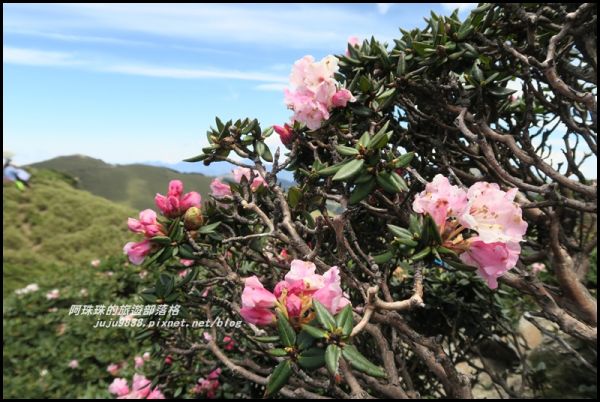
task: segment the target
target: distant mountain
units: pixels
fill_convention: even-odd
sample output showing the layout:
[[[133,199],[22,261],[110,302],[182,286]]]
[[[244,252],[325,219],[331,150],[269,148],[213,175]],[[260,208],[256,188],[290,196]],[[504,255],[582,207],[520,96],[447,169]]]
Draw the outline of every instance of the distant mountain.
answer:
[[[198,173],[214,177],[231,176],[232,170],[237,167],[225,162],[217,162],[207,166],[202,163],[191,163],[187,162],[169,163],[158,161],[145,161],[139,163],[146,165],[156,166],[169,168],[184,173]],[[294,180],[292,172],[284,170],[278,173],[278,180],[287,188],[293,184]],[[272,164],[267,164],[267,169],[271,168]]]
[[[182,173],[170,168],[140,164],[120,165],[112,165],[101,160],[81,155],[70,155],[56,158],[30,165],[35,168],[49,169],[69,175],[76,179],[77,187],[91,193],[136,209],[155,208],[154,197],[157,193],[166,193],[169,181],[173,179],[183,180],[184,185],[184,191],[197,191],[205,198],[210,191],[209,185],[213,178],[202,174],[194,173]]]

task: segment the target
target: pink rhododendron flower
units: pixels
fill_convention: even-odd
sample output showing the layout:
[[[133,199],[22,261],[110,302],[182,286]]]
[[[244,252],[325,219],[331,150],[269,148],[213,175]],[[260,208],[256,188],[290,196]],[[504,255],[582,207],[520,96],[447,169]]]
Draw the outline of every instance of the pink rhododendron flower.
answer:
[[[180,263],[185,266],[189,267],[193,265],[195,261],[191,259],[180,259]]]
[[[158,388],[154,388],[148,395],[148,396],[145,398],[149,400],[154,399],[166,399],[164,395],[162,393]]]
[[[434,220],[442,232],[446,221],[448,217],[455,217],[462,214],[467,204],[467,194],[464,190],[457,186],[450,185],[448,179],[440,174],[434,177],[433,181],[427,184],[425,190],[416,196],[413,205],[413,210],[418,213],[429,214]]]
[[[145,398],[149,395],[151,391],[150,387],[151,381],[144,376],[139,374],[134,374],[132,384],[131,398],[127,399],[138,399]]]
[[[212,341],[213,338],[212,337],[208,332],[204,332],[203,335],[204,339],[208,342]]]
[[[477,231],[481,240],[489,243],[498,242],[518,242],[522,240],[528,225],[522,218],[522,212],[520,206],[513,201],[517,191],[516,187],[506,192],[502,191],[496,183],[478,182],[470,187],[468,191],[468,203],[465,211],[460,218],[460,223],[467,228]]]
[[[324,285],[314,293],[313,298],[317,300],[327,308],[331,312],[335,314],[351,302],[348,299],[344,297],[341,287],[341,280],[338,267],[334,266],[329,269],[323,276],[324,280]]]
[[[542,272],[546,271],[546,267],[544,263],[542,263],[536,262],[531,265],[532,270],[535,275],[540,274],[538,273]]]
[[[491,289],[496,289],[498,285],[497,279],[517,264],[521,249],[518,242],[509,242],[505,243],[501,242],[489,243],[484,242],[478,237],[469,239],[469,249],[460,255],[460,259],[466,264],[476,266],[479,274],[487,281],[488,285]]]
[[[293,139],[293,131],[292,127],[288,124],[287,123],[283,125],[285,126],[273,125],[274,130],[280,137],[281,142],[286,146],[288,146],[292,143]]]
[[[293,285],[299,282],[303,282],[305,290],[316,290],[321,288],[324,284],[324,277],[316,273],[316,267],[314,263],[300,260],[292,260],[290,271],[285,275],[284,279],[288,284]]]
[[[140,265],[143,261],[146,256],[151,252],[152,248],[151,242],[147,239],[140,242],[129,242],[125,245],[123,249],[124,253],[128,255],[129,260],[136,265]]]
[[[95,259],[90,262],[90,265],[95,268],[99,266],[101,262],[100,259]]]
[[[47,291],[46,297],[48,300],[52,300],[57,299],[60,297],[60,290],[58,289],[54,289],[48,292]]]
[[[209,374],[206,379],[202,378],[198,379],[198,384],[194,387],[193,392],[197,394],[205,394],[207,398],[214,398],[218,389],[220,385],[218,379],[221,373],[221,369],[217,368],[210,373]]]
[[[211,190],[211,194],[216,198],[221,198],[226,196],[230,196],[232,195],[230,186],[216,178],[211,182],[210,186]]]
[[[355,101],[355,99],[351,92],[346,89],[341,89],[334,94],[332,98],[332,103],[334,107],[346,107],[347,103]]]
[[[169,355],[168,354],[165,358],[165,364],[167,365],[171,365],[173,361],[172,357]]]
[[[116,364],[112,363],[108,366],[106,371],[110,373],[111,375],[116,376],[118,373],[120,369],[120,366]]]
[[[151,355],[150,352],[145,352],[142,356],[142,357],[144,361],[148,361],[151,359]]]
[[[285,275],[284,280],[277,283],[272,293],[265,289],[255,276],[246,279],[246,286],[242,295],[242,304],[241,315],[247,321],[259,325],[267,325],[276,320],[271,308],[275,307],[290,319],[296,319],[303,323],[309,322],[312,317],[308,312],[312,305],[312,300],[318,300],[331,312],[335,314],[350,302],[343,294],[338,267],[333,267],[323,275],[316,274],[316,267],[313,263],[299,260],[292,260],[290,271]],[[263,303],[257,306],[256,300],[250,300],[250,295]]]
[[[261,186],[267,187],[267,184],[263,177],[256,171],[251,171],[251,169],[240,167],[233,170],[234,180],[239,183],[242,179],[244,177],[249,181],[251,177],[251,172],[254,177],[251,184],[251,191],[255,191]]]
[[[169,189],[166,196],[157,193],[155,197],[155,202],[157,206],[166,217],[176,217],[182,215],[191,207],[200,207],[201,201],[201,197],[199,193],[195,192],[190,192],[182,195],[183,191],[183,183],[179,180],[172,180],[169,184]]]
[[[152,237],[160,235],[164,235],[164,230],[161,225],[157,222],[157,216],[155,212],[151,209],[147,209],[140,212],[139,216],[139,220],[132,218],[128,218],[128,228],[133,232],[142,234],[147,237]]]
[[[74,359],[70,361],[68,365],[70,368],[75,369],[79,367],[79,365],[78,360]]]
[[[125,396],[125,395],[129,394],[129,389],[128,382],[126,379],[122,378],[115,378],[111,384],[109,386],[108,391],[113,394],[117,395],[119,397]]]
[[[356,100],[348,90],[339,90],[339,84],[333,76],[339,70],[337,57],[327,56],[317,63],[312,56],[306,56],[294,63],[290,77],[290,82],[293,88],[284,91],[286,105],[295,112],[291,120],[304,123],[309,129],[314,130],[319,128],[323,120],[328,119],[330,110],[335,107],[345,107],[347,102]]]
[[[229,336],[225,336],[223,339],[223,343],[225,344],[224,349],[228,351],[230,351],[234,349],[235,345],[235,341]]]
[[[476,182],[466,192],[456,186],[451,186],[447,178],[437,174],[433,181],[426,185],[426,190],[418,195],[413,202],[413,208],[417,213],[429,213],[436,222],[443,240],[443,245],[458,252],[463,262],[478,267],[478,272],[487,282],[490,288],[497,288],[497,278],[516,265],[520,252],[519,242],[522,241],[527,229],[527,224],[522,218],[521,208],[513,201],[518,189],[514,188],[506,192],[502,191],[496,183]],[[465,239],[460,233],[466,229],[476,232],[475,237]]]
[[[245,279],[245,287],[242,294],[242,307],[240,311],[241,316],[248,322],[259,325],[265,325],[275,321],[275,316],[270,310],[275,304],[277,300],[273,294],[264,288],[256,276],[253,276]]]
[[[139,368],[143,367],[145,361],[144,360],[141,356],[135,356],[134,358],[135,364],[135,368]]]

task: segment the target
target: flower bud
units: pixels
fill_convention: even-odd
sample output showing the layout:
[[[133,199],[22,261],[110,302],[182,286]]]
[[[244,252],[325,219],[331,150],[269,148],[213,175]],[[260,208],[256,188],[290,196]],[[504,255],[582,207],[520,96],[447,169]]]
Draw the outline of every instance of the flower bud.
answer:
[[[193,230],[197,229],[201,227],[203,223],[203,216],[200,208],[196,207],[190,207],[186,212],[184,216],[184,224],[185,228],[189,230]]]

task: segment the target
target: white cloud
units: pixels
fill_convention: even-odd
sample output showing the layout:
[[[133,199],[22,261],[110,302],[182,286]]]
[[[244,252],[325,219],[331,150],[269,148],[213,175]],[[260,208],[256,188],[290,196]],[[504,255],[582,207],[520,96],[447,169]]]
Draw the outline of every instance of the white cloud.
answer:
[[[392,6],[395,3],[376,3],[378,11],[381,14],[386,14]]]
[[[478,3],[441,3],[441,4],[446,10],[450,11],[454,11],[455,9],[459,9],[459,12],[463,13],[471,10],[477,7]]]
[[[209,78],[247,80],[247,81],[288,82],[287,77],[279,77],[274,75],[255,72],[249,72],[230,70],[224,70],[216,69],[212,70],[206,69],[195,69],[177,68],[147,65],[110,65],[99,68],[102,71],[143,76],[167,78],[188,79],[205,79]]]
[[[45,51],[41,50],[9,47],[3,47],[3,63],[42,66],[71,66],[80,64],[82,63],[74,59],[73,55],[63,52]]]
[[[128,39],[137,34],[150,35],[154,38],[180,39],[188,41],[201,41],[218,47],[224,43],[246,44],[271,45],[281,48],[307,48],[329,50],[337,48],[342,49],[351,27],[361,27],[361,31],[368,32],[378,37],[396,34],[396,27],[386,27],[382,33],[382,26],[377,13],[366,13],[356,10],[328,5],[300,4],[263,4],[257,5],[227,4],[98,4],[71,3],[67,4],[55,4],[51,7],[43,5],[22,5],[14,4],[4,7],[4,32],[23,30],[42,32],[57,32],[66,36],[86,32],[111,32],[109,36],[117,38],[121,35]],[[380,3],[379,10],[387,11],[391,3]],[[346,32],[338,27],[349,27]]]
[[[3,47],[3,62],[9,64],[67,67],[77,67],[95,71],[152,77],[183,79],[227,79],[266,82],[272,85],[287,83],[289,79],[285,76],[269,73],[233,70],[217,69],[182,68],[166,66],[130,64],[115,62],[101,62],[99,57],[94,60],[77,57],[77,55],[70,53],[48,51],[33,49],[10,47]]]
[[[288,86],[287,84],[279,83],[267,83],[265,84],[261,84],[254,87],[257,90],[264,91],[268,91],[283,92],[284,89]]]

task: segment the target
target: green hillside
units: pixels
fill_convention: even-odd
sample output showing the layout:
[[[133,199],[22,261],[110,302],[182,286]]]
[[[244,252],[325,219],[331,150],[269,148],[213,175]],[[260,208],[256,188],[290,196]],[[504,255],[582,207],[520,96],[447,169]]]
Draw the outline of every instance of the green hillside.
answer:
[[[52,159],[30,165],[36,168],[50,169],[70,175],[77,180],[77,187],[110,200],[129,206],[138,210],[149,208],[155,208],[153,200],[156,193],[165,193],[170,180],[175,179],[183,180],[185,191],[197,191],[205,198],[209,192],[209,185],[213,178],[195,173],[181,173],[167,168],[137,164],[125,165],[110,165],[101,160],[79,155],[71,155]]]
[[[135,210],[128,207],[113,203],[84,191],[75,189],[70,183],[71,179],[55,172],[36,169],[31,169],[32,174],[31,187],[22,192],[13,185],[5,185],[3,189],[3,288],[5,292],[38,280],[41,275],[51,271],[61,272],[72,268],[65,267],[89,267],[90,261],[97,258],[102,259],[120,254],[124,244],[132,239],[131,233],[127,233],[126,218],[138,214]]]

